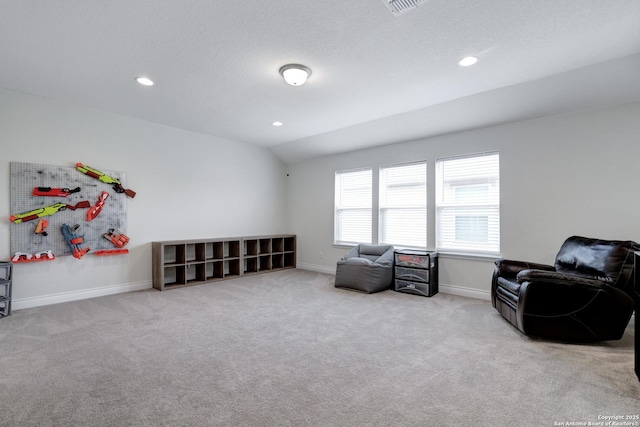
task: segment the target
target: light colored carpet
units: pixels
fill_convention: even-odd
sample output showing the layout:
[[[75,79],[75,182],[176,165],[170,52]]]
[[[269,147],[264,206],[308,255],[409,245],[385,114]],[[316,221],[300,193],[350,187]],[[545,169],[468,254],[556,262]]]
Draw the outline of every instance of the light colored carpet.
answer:
[[[596,344],[576,345],[534,340],[521,335],[499,316],[489,302],[444,294],[428,298],[388,291],[369,295],[333,288],[333,276],[300,270],[288,270],[162,292],[150,290],[17,311],[0,322],[0,425],[7,426],[553,426],[557,423],[599,421],[598,417],[640,413],[640,385],[633,371],[633,325],[629,325],[623,340]]]

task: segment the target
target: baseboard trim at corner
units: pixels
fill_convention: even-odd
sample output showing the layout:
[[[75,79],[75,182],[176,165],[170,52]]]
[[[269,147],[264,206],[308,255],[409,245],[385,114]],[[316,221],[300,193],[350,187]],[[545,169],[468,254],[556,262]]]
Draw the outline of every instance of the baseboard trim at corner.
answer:
[[[443,293],[467,297],[484,300],[490,301],[491,298],[490,291],[480,290],[471,288],[456,286],[449,285],[439,284],[439,291]]]
[[[116,294],[149,289],[153,286],[151,281],[139,282],[101,287],[84,290],[68,292],[20,299],[12,299],[12,311],[48,305],[74,301]]]
[[[317,272],[334,275],[336,274],[336,267],[329,267],[320,265],[301,263],[297,263],[296,268],[303,270],[305,270]]]

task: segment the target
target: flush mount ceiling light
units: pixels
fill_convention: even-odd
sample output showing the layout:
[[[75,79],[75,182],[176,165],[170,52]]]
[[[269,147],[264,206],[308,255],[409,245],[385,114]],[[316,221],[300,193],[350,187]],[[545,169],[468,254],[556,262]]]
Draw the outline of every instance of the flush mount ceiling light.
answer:
[[[154,82],[150,79],[146,77],[137,77],[135,80],[140,84],[146,86],[150,86],[154,85]]]
[[[475,64],[478,60],[478,58],[472,56],[468,56],[459,61],[459,65],[462,66],[470,66]]]
[[[303,65],[297,64],[287,64],[280,68],[279,72],[283,77],[286,82],[290,85],[294,86],[298,86],[303,85],[311,74],[311,70],[307,67]]]
[[[283,125],[283,123],[279,121],[275,121],[271,123],[273,126],[278,127]]]

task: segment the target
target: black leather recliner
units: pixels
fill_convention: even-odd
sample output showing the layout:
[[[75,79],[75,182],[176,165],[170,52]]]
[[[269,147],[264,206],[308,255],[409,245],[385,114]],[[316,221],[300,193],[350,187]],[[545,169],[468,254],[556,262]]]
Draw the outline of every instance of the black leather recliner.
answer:
[[[589,341],[616,340],[621,338],[634,310],[633,287],[633,254],[640,246],[632,241],[612,241],[573,236],[565,241],[556,257],[554,266],[501,259],[495,261],[496,267],[493,276],[491,292],[492,304],[506,319],[524,334],[565,341]]]

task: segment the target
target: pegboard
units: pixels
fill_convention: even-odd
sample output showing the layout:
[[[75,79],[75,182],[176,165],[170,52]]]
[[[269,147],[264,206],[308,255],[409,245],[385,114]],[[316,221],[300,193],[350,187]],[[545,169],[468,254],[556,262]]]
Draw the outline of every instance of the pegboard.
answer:
[[[115,245],[105,238],[104,234],[113,228],[116,233],[126,234],[126,195],[115,191],[110,185],[84,174],[73,167],[65,167],[26,163],[10,162],[11,200],[11,216],[60,203],[74,206],[81,201],[88,201],[92,207],[96,205],[103,190],[110,193],[99,215],[91,221],[87,220],[88,208],[64,209],[52,215],[16,224],[12,222],[10,226],[11,254],[18,252],[33,254],[51,249],[55,257],[73,254],[63,236],[61,229],[64,223],[70,226],[79,225],[76,234],[85,238],[81,248],[90,247],[89,255],[97,250],[106,249],[118,249]],[[32,195],[34,187],[45,187],[74,189],[79,187],[80,191],[61,197]],[[39,219],[48,219],[47,236],[34,233]],[[125,187],[126,173],[99,169],[104,173],[119,180]]]

